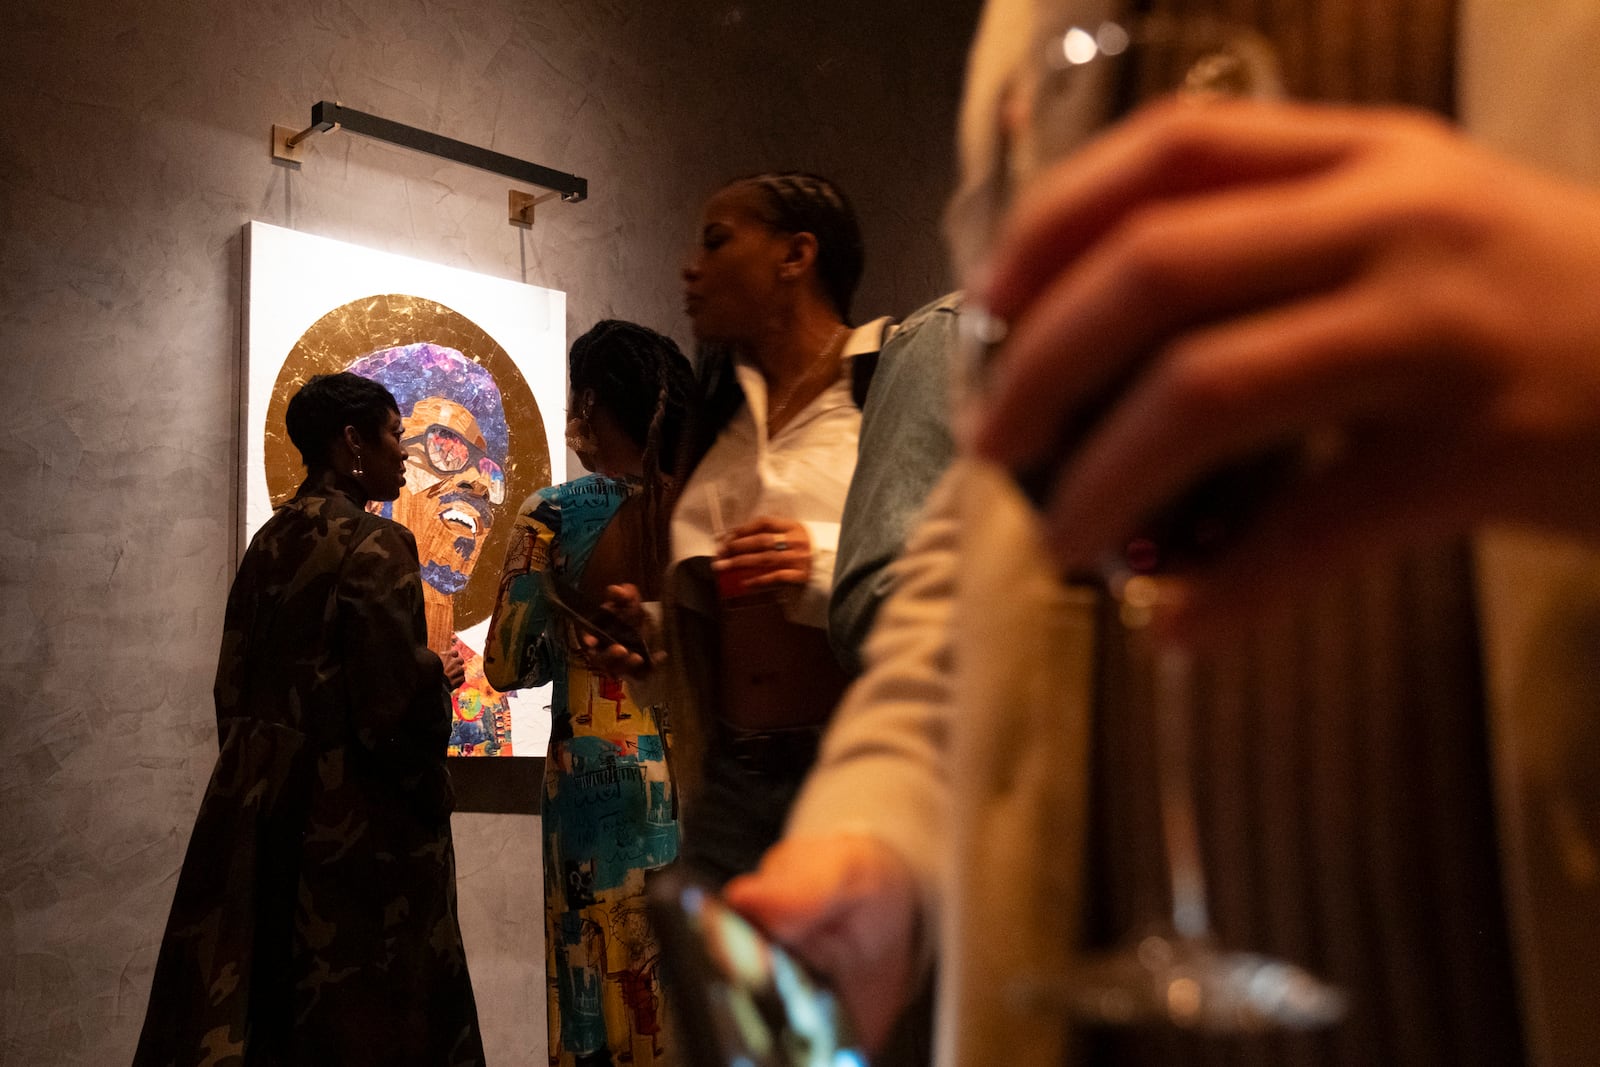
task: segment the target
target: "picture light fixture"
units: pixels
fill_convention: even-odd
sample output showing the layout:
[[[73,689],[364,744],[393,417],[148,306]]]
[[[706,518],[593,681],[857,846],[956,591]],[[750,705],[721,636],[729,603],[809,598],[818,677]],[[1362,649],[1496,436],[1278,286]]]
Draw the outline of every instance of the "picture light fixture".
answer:
[[[508,221],[523,225],[532,225],[535,205],[558,197],[564,202],[581,202],[589,196],[587,179],[350,108],[333,101],[322,100],[312,104],[310,125],[299,131],[275,124],[272,128],[273,159],[298,166],[304,159],[306,144],[312,134],[344,130],[498,174],[544,190],[542,196],[515,189],[508,191]]]

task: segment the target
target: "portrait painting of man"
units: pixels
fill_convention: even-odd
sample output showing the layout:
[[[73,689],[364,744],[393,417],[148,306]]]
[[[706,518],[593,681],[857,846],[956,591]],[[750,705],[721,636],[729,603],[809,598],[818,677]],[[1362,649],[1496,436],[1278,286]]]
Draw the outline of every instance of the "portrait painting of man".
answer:
[[[467,587],[489,533],[505,510],[508,431],[499,388],[490,372],[453,349],[426,341],[379,350],[350,364],[346,370],[381,383],[395,396],[404,425],[402,442],[407,452],[407,477],[399,497],[374,509],[408,527],[416,539],[420,559],[430,647],[441,653],[454,647],[467,665],[467,681],[456,695],[456,711],[450,743],[452,754],[497,754],[512,752],[511,718],[506,698],[484,680],[481,654],[456,636],[454,597]]]
[[[242,518],[239,549],[275,506],[291,497],[303,473],[282,424],[287,399],[314,374],[345,370],[379,382],[393,394],[401,415],[408,473],[399,498],[370,508],[405,525],[417,540],[430,646],[439,653],[454,649],[466,664],[466,682],[456,691],[450,754],[477,756],[540,755],[548,735],[547,690],[497,692],[483,676],[481,652],[515,506],[534,490],[564,479],[564,405],[566,401],[564,293],[419,261],[257,223],[246,226],[246,299],[248,307],[242,461]]]

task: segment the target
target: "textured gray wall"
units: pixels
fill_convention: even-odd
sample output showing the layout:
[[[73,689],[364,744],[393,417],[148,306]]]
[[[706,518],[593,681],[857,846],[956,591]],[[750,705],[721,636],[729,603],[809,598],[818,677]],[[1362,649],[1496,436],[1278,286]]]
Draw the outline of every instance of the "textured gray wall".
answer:
[[[231,573],[242,222],[253,219],[569,292],[569,336],[605,315],[636,318],[688,340],[678,307],[677,270],[695,228],[697,203],[727,175],[780,165],[833,174],[856,198],[869,243],[860,313],[906,312],[944,287],[934,220],[948,184],[952,111],[975,0],[643,3],[614,0],[261,0],[251,3],[162,0],[11,0],[0,17],[8,68],[0,108],[0,468],[18,479],[0,522],[0,1036],[0,1065],[126,1063],[142,1016],[154,955],[193,816],[216,749],[208,689],[223,601]],[[463,921],[493,1064],[542,1062],[544,1003],[536,825],[528,816],[456,816]],[[345,134],[319,137],[298,173],[269,161],[269,125],[301,125],[321,97],[589,177],[591,201],[545,207],[531,232],[506,225],[504,180]]]

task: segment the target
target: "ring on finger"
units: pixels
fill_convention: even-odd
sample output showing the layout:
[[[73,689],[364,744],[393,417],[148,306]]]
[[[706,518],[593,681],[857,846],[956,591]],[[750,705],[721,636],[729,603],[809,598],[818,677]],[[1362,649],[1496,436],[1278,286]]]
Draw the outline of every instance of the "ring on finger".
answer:
[[[780,552],[787,551],[788,547],[788,543],[785,538],[779,536],[774,538],[772,550]]]

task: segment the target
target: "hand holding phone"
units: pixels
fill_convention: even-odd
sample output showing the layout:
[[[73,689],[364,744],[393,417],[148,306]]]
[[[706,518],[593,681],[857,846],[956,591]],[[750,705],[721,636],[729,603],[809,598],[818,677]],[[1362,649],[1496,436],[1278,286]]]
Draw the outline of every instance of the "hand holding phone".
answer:
[[[907,1007],[924,987],[921,964],[926,954],[923,900],[916,872],[884,841],[861,829],[787,835],[766,852],[756,870],[729,881],[721,893],[728,903],[818,972],[826,975],[869,1053],[885,1047]],[[919,1023],[909,1019],[908,1038]]]
[[[558,581],[549,571],[542,571],[541,578],[545,600],[552,608],[575,624],[581,630],[592,634],[604,645],[619,645],[642,659],[647,669],[653,661],[648,643],[640,631],[594,597],[574,587]]]
[[[681,1061],[691,1067],[865,1067],[868,1061],[838,998],[795,959],[727,905],[708,883],[678,870],[667,870],[652,879],[649,902],[651,919],[662,945],[662,960],[669,983],[669,1003],[681,1029]]]

